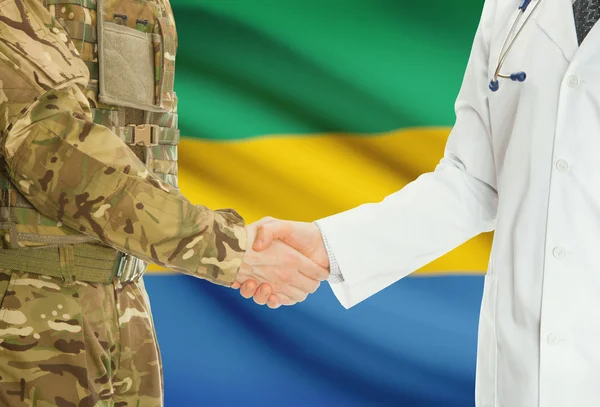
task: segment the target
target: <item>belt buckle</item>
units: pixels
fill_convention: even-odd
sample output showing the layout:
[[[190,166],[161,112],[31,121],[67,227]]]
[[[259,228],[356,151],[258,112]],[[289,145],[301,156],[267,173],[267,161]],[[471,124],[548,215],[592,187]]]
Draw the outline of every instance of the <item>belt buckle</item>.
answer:
[[[120,279],[126,265],[126,254],[120,251],[117,251],[115,262],[113,270],[113,277]]]
[[[133,125],[129,125],[132,129],[132,140],[131,145],[142,145],[147,147],[156,146],[158,145],[158,132],[159,126],[154,124],[149,124],[135,125],[131,124]]]
[[[115,276],[120,282],[129,282],[135,280],[138,276],[143,274],[144,271],[140,272],[141,268],[139,266],[142,261],[136,257],[123,252],[119,251],[117,255],[119,257],[117,260]]]

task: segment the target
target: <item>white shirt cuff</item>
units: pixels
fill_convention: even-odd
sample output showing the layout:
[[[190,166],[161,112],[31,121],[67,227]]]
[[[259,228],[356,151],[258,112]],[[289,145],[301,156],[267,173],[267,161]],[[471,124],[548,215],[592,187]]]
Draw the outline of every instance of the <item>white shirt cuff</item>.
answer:
[[[323,231],[320,227],[316,221],[315,224],[319,227],[329,261],[330,269],[330,273],[329,277],[327,281],[331,284],[338,284],[344,282],[344,278],[338,263],[336,260],[331,248]]]

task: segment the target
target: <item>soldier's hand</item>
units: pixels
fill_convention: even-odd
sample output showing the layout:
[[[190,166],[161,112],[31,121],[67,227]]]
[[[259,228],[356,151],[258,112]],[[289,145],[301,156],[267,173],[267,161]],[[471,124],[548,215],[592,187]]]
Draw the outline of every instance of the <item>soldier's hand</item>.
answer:
[[[291,305],[305,300],[308,294],[315,292],[321,282],[328,277],[328,271],[296,250],[280,241],[275,241],[260,252],[255,251],[252,247],[248,248],[244,258],[244,262],[238,274],[234,288],[238,287],[247,281],[250,286],[258,284],[266,284],[257,292],[262,293],[257,300],[255,296],[255,301],[260,304],[267,304],[274,309],[281,305]],[[256,235],[258,224],[247,226],[248,242],[254,242]],[[256,289],[250,290],[245,286],[241,293],[248,299],[255,294]],[[251,295],[247,295],[248,291],[253,291]]]

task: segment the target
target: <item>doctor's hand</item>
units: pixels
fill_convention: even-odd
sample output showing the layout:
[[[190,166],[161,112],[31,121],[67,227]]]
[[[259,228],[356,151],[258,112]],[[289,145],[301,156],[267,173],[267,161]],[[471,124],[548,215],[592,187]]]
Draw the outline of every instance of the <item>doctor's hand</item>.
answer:
[[[291,247],[279,241],[275,241],[272,237],[267,245],[259,245],[260,252],[249,246],[244,257],[242,266],[236,278],[233,288],[238,288],[248,281],[252,281],[255,287],[259,284],[267,284],[269,292],[264,301],[256,301],[265,305],[269,297],[274,297],[268,304],[275,308],[281,305],[291,305],[305,300],[308,294],[315,292],[321,281],[327,279],[329,273],[327,269],[319,265]],[[248,242],[257,243],[255,239],[260,223],[246,227]],[[266,232],[260,232],[262,237]]]
[[[267,217],[251,226],[258,228],[252,249],[258,252],[267,251],[271,246],[282,242],[301,253],[322,268],[327,270],[327,275],[324,279],[328,278],[329,261],[319,228],[314,223],[287,221]],[[249,278],[241,284],[241,294],[246,298],[254,297],[255,302],[259,304],[266,304],[271,308],[277,308],[281,305],[287,305],[277,293],[270,284],[253,280]],[[240,286],[236,284],[232,288],[239,288]]]

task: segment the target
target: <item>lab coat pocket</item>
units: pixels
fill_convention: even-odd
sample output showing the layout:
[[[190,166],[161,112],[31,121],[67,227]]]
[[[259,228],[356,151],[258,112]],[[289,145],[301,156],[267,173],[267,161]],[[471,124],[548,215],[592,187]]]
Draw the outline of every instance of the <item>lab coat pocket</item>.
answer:
[[[485,277],[479,324],[479,331],[477,353],[476,396],[476,407],[495,407],[496,382],[497,368],[496,364],[497,358],[496,324],[497,279],[491,268]]]

